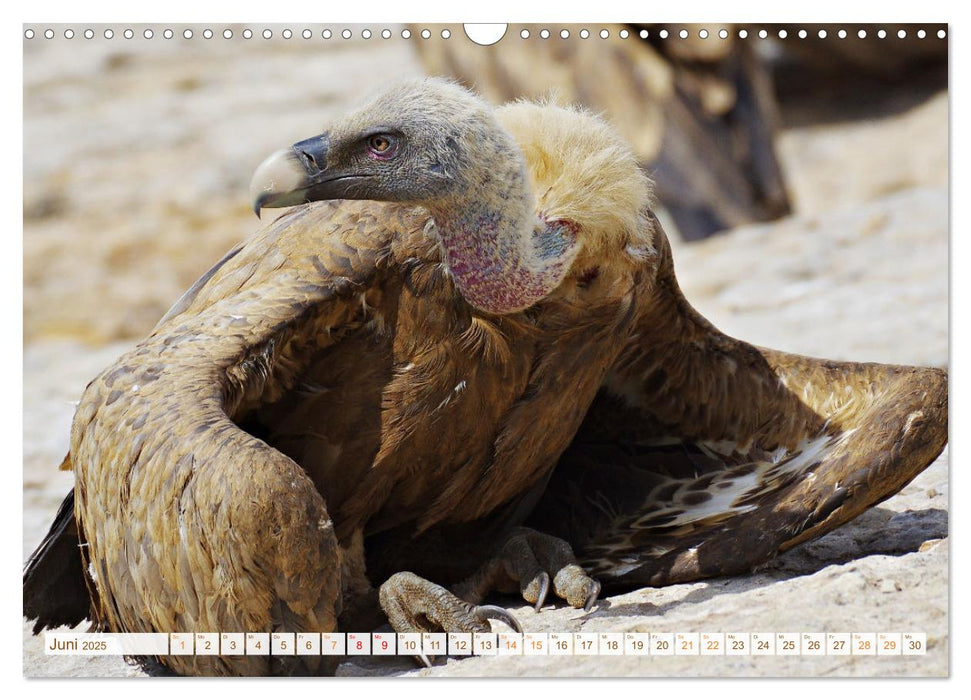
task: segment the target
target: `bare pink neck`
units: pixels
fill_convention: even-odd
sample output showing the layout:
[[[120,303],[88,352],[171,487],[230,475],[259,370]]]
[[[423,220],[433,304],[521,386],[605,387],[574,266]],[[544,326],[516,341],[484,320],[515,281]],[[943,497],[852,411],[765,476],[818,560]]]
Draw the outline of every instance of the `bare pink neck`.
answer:
[[[571,252],[576,239],[575,227],[565,222],[543,222],[522,206],[507,206],[503,212],[487,207],[466,207],[459,216],[451,216],[448,211],[435,213],[435,219],[445,251],[446,261],[458,290],[469,304],[485,312],[497,314],[513,313],[529,307],[546,297],[558,286],[569,269],[573,257]]]

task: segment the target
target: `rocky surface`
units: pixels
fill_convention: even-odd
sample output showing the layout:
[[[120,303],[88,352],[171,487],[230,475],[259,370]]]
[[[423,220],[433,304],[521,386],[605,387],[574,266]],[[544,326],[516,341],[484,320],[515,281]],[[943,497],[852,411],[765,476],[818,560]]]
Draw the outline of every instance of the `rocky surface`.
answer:
[[[231,245],[257,229],[245,193],[252,169],[267,152],[318,131],[328,118],[367,90],[379,68],[381,80],[419,73],[406,41],[317,41],[118,40],[35,43],[24,46],[24,558],[38,543],[73,477],[55,469],[66,451],[73,404],[88,380],[143,335],[184,289]],[[697,244],[674,243],[676,268],[687,298],[724,331],[758,344],[824,357],[944,366],[948,364],[947,95],[941,94],[899,115],[790,129],[781,135],[780,150],[797,212],[785,221],[743,228]],[[793,550],[752,575],[637,591],[609,598],[590,613],[550,605],[538,614],[515,600],[504,599],[529,631],[711,631],[716,632],[911,631],[927,633],[928,654],[914,657],[611,657],[451,659],[422,671],[406,660],[361,659],[341,665],[340,675],[944,676],[948,674],[948,457],[946,453],[899,494],[836,532]],[[25,676],[128,676],[140,673],[119,659],[47,657],[24,623]]]

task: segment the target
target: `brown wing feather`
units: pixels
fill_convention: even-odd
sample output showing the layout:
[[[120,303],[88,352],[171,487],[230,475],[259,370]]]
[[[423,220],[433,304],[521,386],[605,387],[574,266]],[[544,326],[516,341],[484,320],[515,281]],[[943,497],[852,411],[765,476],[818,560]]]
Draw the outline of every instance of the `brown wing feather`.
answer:
[[[689,306],[678,288],[667,241],[656,222],[658,258],[655,294],[642,296],[634,334],[610,374],[571,447],[561,461],[546,494],[531,518],[534,525],[571,540],[587,564],[611,586],[654,585],[746,571],[788,548],[833,529],[900,490],[939,455],[947,440],[947,374],[943,370],[818,360],[751,346],[723,335]]]
[[[321,204],[294,210],[267,228],[205,276],[145,341],[94,380],[83,394],[73,425],[71,453],[76,475],[77,517],[89,540],[84,557],[100,594],[96,612],[100,626],[116,631],[255,630],[335,630],[340,594],[340,555],[325,502],[301,466],[235,424],[260,401],[288,390],[302,358],[335,341],[361,319],[361,295],[382,284],[381,264],[399,221],[393,213],[380,223],[366,206]],[[267,658],[195,657],[169,659],[176,671],[209,674],[263,674],[270,668]]]
[[[336,519],[342,540],[359,527],[372,535],[412,521],[417,533],[443,522],[472,522],[512,500],[548,474],[572,437],[619,348],[615,339],[627,333],[632,322],[629,276],[616,281],[621,293],[596,305],[581,307],[557,295],[525,313],[498,318],[476,313],[458,296],[449,280],[428,279],[420,267],[406,272],[397,302],[391,348],[393,371],[382,391],[380,445],[346,501],[339,506]],[[536,416],[543,416],[545,430],[536,430]],[[422,266],[435,265],[431,257]]]

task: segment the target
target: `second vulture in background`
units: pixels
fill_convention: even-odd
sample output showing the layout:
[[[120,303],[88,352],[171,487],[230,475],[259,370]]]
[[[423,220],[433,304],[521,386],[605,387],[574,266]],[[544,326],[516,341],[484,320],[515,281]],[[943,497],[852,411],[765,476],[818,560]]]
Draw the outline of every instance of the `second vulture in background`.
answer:
[[[516,622],[498,608],[478,605],[489,592],[515,590],[540,607],[550,590],[576,607],[593,605],[599,592],[746,571],[782,550],[836,527],[899,490],[936,457],[946,443],[946,373],[937,370],[813,360],[751,346],[720,334],[691,308],[678,290],[667,240],[651,211],[649,184],[630,149],[602,121],[582,111],[524,102],[493,109],[456,85],[429,79],[397,85],[321,134],[269,158],[253,178],[255,207],[299,205],[227,255],[178,301],[147,339],[90,383],[74,417],[70,459],[77,486],[24,573],[25,613],[42,627],[77,623],[86,616],[111,631],[363,631],[381,622],[382,609],[397,631],[487,630],[490,617]],[[168,656],[162,661],[179,673],[220,675],[329,671],[329,657],[199,656]]]

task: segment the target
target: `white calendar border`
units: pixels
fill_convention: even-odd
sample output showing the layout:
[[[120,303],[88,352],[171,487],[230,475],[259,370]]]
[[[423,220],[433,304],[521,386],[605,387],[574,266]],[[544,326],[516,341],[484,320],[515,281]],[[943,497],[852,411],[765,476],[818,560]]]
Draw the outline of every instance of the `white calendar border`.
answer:
[[[865,11],[842,0],[817,0],[811,3],[736,2],[728,12],[723,2],[703,0],[690,4],[657,4],[649,9],[652,20],[665,22],[755,21],[822,23],[838,21],[879,22],[891,17],[900,22],[920,22],[929,18],[956,19],[950,2],[931,0],[918,3],[889,0],[881,4],[879,11]],[[551,3],[546,7],[507,0],[494,0],[487,4],[458,6],[439,0],[411,7],[385,0],[373,0],[366,7],[352,3],[327,7],[328,18],[334,21],[494,21],[615,21],[641,17],[645,9],[631,2],[601,2],[594,5]],[[96,18],[100,21],[154,22],[162,12],[184,22],[211,21],[216,13],[221,21],[237,22],[255,18],[272,23],[319,16],[320,6],[308,0],[240,3],[218,13],[195,0],[169,0],[161,11],[153,2],[126,6],[116,0],[87,0],[82,9],[66,0],[51,0],[45,3],[15,3],[10,12],[20,23],[43,21],[59,22],[81,18]],[[738,679],[732,686],[750,698],[818,699],[820,692],[850,689],[858,693],[862,685],[837,677],[824,685],[775,679]],[[906,683],[876,679],[866,684],[866,692],[880,692],[881,700],[910,699],[928,689],[937,698],[951,696],[954,685],[935,679],[925,689],[926,679],[908,679]],[[967,88],[958,77],[971,75],[965,42],[953,42],[952,67],[955,91],[949,97],[953,114],[958,115],[967,103]],[[454,698],[454,684],[423,684],[419,686],[397,685],[394,692],[404,700],[417,696],[425,700],[441,697]],[[4,654],[4,675],[31,692],[46,681],[24,678],[26,657],[13,653]],[[17,97],[22,76],[22,54],[18,42],[8,41],[5,64],[10,78],[5,94]],[[113,679],[87,679],[84,686],[101,698],[130,698],[131,686]],[[952,376],[952,416],[967,416],[953,408],[967,405],[968,373]],[[951,328],[952,357],[967,356],[967,324],[956,319]],[[961,596],[951,596],[947,630],[959,629],[968,620]],[[172,684],[141,683],[137,692],[147,700],[171,697]],[[952,241],[953,268],[958,271],[968,260],[968,244],[955,235]],[[952,231],[965,230],[967,206],[954,197]],[[15,514],[22,509],[22,496],[14,489],[5,489],[5,514]],[[683,690],[679,680],[651,679],[651,692],[660,693]],[[968,580],[966,558],[952,560],[952,584]],[[18,299],[23,292],[19,274],[6,276],[7,299]],[[951,660],[964,658],[966,645],[949,633],[948,649]],[[7,600],[19,600],[19,578],[7,575],[4,584]],[[213,689],[214,679],[180,679],[179,687]],[[572,683],[572,679],[549,678],[532,681],[533,690]],[[17,444],[22,438],[16,420],[5,423],[7,444]],[[968,276],[952,276],[954,298],[961,298],[968,285]],[[964,191],[968,177],[952,170],[952,192]],[[10,158],[11,182],[17,183],[21,174],[18,159]],[[952,534],[968,531],[966,518],[951,522]],[[584,692],[596,694],[602,681],[592,680],[584,684]],[[293,687],[290,683],[269,679],[260,687]],[[9,363],[12,386],[16,387],[19,363]],[[11,222],[19,220],[21,214],[13,206],[8,214]],[[608,692],[615,692],[625,680],[611,680]],[[13,139],[22,138],[22,129],[9,129]],[[11,549],[17,546],[16,537],[9,537],[5,545]],[[514,681],[493,679],[497,687]],[[953,136],[954,150],[962,137]],[[10,343],[20,344],[15,332]],[[9,555],[7,561],[21,560]]]

